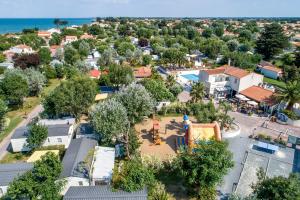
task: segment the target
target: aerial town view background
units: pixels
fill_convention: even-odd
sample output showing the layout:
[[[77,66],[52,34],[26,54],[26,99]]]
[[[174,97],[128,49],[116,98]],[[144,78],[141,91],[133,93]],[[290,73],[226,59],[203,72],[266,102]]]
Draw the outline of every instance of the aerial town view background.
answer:
[[[172,1],[100,0],[72,1],[74,8],[67,7],[71,1],[30,1],[0,2],[0,86],[0,199],[7,200],[117,200],[183,200],[187,199],[214,200],[300,200],[300,20],[295,9],[300,7],[300,2],[289,0],[273,5],[268,1],[242,3],[231,0],[214,0],[216,8],[210,2],[189,0],[185,2],[178,0]],[[269,6],[268,11],[263,13],[260,6]],[[195,11],[201,5],[203,13]],[[52,10],[57,5],[57,11]]]

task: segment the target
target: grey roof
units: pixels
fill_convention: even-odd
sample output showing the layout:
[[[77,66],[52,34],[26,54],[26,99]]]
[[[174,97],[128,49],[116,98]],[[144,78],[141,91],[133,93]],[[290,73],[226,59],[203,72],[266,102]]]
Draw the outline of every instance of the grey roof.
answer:
[[[0,164],[0,186],[7,186],[17,177],[25,173],[33,168],[33,163],[16,163],[12,164]]]
[[[63,199],[66,200],[147,200],[147,190],[146,188],[142,190],[130,193],[128,192],[120,191],[112,192],[111,187],[109,186],[82,186],[78,187],[70,187]]]
[[[61,136],[66,136],[68,135],[70,126],[73,126],[70,124],[61,124],[59,125],[48,125],[48,137]],[[25,127],[21,127],[17,129],[16,129],[12,137],[12,139],[27,138],[28,134],[28,127],[27,127],[23,126]]]
[[[63,170],[60,176],[61,178],[70,177],[87,177],[88,173],[88,172],[84,173],[77,170],[76,170],[78,166],[81,162],[84,162],[88,154],[91,149],[94,149],[97,144],[97,141],[92,139],[86,138],[81,138],[77,139],[73,139],[70,144],[65,154],[62,162],[63,166]]]
[[[94,134],[94,130],[91,124],[89,123],[81,123],[78,127],[76,131],[76,135],[85,135]]]

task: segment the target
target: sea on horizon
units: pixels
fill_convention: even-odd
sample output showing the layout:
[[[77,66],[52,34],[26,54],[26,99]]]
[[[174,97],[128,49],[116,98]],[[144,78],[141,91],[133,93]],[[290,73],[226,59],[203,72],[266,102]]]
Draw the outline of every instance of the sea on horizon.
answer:
[[[24,29],[38,28],[40,30],[45,30],[50,29],[55,27],[57,26],[53,23],[55,18],[0,18],[0,34],[11,33],[17,33],[22,32],[23,28]],[[79,25],[87,24],[91,23],[95,19],[91,18],[62,18],[60,19],[68,21],[68,23],[66,26]]]

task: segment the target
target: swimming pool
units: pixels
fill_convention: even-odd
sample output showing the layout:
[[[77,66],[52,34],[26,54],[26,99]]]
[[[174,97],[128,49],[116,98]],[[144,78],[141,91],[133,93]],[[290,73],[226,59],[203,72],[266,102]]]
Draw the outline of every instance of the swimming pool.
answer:
[[[190,81],[197,82],[199,81],[199,79],[198,75],[194,74],[185,74],[180,76],[182,76],[182,77]]]

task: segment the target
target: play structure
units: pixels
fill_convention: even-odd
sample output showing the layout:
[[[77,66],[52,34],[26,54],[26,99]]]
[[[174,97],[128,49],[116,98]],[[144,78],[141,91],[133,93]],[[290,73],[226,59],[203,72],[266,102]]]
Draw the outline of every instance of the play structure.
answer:
[[[156,145],[160,145],[161,143],[161,138],[159,134],[160,124],[159,126],[159,121],[155,119],[153,119],[153,124],[152,133],[153,143]]]
[[[202,140],[208,140],[213,138],[214,139],[218,141],[221,141],[221,133],[220,128],[217,122],[209,123],[192,123],[187,115],[184,115],[183,120],[184,120],[183,124],[185,132],[184,141],[185,145],[187,145],[192,150],[196,143],[197,145],[197,141]],[[180,138],[180,144],[182,144],[182,138]]]

